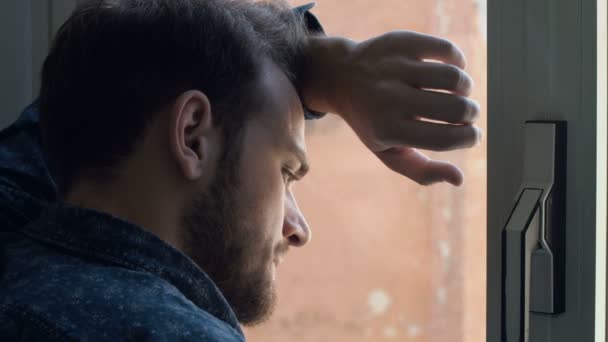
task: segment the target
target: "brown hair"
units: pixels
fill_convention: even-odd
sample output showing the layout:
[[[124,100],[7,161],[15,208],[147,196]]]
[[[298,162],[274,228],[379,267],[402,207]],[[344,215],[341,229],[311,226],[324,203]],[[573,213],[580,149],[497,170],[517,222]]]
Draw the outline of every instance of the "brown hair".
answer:
[[[40,94],[41,130],[51,172],[57,184],[60,196],[65,196],[77,177],[91,177],[100,180],[111,178],[119,161],[128,156],[156,113],[169,104],[181,93],[189,89],[199,89],[207,95],[214,107],[214,123],[222,126],[225,134],[225,155],[238,146],[240,133],[248,117],[250,85],[257,76],[261,59],[270,57],[296,85],[302,68],[302,57],[306,41],[305,27],[284,1],[255,2],[250,0],[93,0],[81,4],[59,30],[43,67]]]

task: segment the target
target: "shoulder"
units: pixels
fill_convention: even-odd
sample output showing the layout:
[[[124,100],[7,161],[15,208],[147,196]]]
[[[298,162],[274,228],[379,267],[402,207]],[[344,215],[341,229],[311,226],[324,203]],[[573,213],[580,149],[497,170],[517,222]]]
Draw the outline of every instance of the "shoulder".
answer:
[[[53,341],[98,340],[133,341],[177,341],[244,342],[244,337],[217,319],[205,313],[192,312],[188,310],[180,311],[168,310],[164,307],[149,307],[156,310],[146,315],[137,314],[127,319],[119,317],[104,317],[96,316],[100,311],[93,310],[90,320],[78,322],[77,326],[73,326],[76,320],[68,318],[59,310],[52,315],[45,311],[37,312],[41,307],[33,308],[29,305],[15,305],[0,305],[0,340],[7,341],[32,341],[36,340]]]
[[[0,340],[5,341],[67,341],[71,340],[65,333],[56,327],[53,323],[30,311],[27,307],[16,305],[6,305],[0,305]]]
[[[6,128],[0,131],[0,195],[7,191],[17,192],[40,201],[48,201],[56,199],[56,188],[48,169],[41,144],[39,129],[39,112],[38,107],[36,103],[25,108],[18,120]],[[0,200],[3,206],[16,206],[17,204],[12,202],[10,196],[6,200],[1,195]],[[26,207],[22,206],[15,209],[23,211]]]
[[[244,341],[243,333],[198,307],[184,296],[178,289],[164,280],[149,273],[130,270],[123,267],[90,263],[77,259],[66,258],[49,264],[32,260],[24,272],[12,272],[13,267],[9,264],[0,288],[0,294],[4,299],[0,302],[5,308],[2,319],[5,323],[0,326],[0,338],[5,334],[12,334],[25,326],[32,325],[30,317],[44,323],[43,327],[53,327],[52,331],[66,332],[67,336],[80,339],[133,340],[151,340]],[[52,259],[58,256],[47,255]]]

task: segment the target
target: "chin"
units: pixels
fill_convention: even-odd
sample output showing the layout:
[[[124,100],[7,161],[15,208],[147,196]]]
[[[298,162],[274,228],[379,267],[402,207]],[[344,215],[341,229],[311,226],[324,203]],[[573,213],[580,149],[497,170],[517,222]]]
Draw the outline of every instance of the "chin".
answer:
[[[269,320],[275,309],[277,302],[278,295],[276,287],[276,279],[275,281],[276,268],[273,262],[270,267],[266,267],[265,270],[258,273],[257,281],[249,282],[250,286],[242,287],[237,300],[234,304],[233,308],[241,324],[249,327],[261,324]]]
[[[246,316],[240,315],[237,311],[237,317],[242,325],[249,327],[257,326],[266,322],[270,319],[275,310],[276,305],[277,301],[277,293],[273,285],[267,291],[269,292],[265,293],[263,302],[256,303],[257,307],[255,313]]]

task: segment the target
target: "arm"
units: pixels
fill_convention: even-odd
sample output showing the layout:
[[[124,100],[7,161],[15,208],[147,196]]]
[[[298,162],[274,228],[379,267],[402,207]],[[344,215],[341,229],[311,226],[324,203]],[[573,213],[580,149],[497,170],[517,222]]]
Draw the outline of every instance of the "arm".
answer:
[[[359,43],[340,37],[327,37],[316,35],[309,37],[306,77],[303,81],[302,95],[305,105],[315,111],[336,113],[346,121],[366,146],[389,168],[421,184],[428,184],[445,181],[458,186],[463,183],[463,174],[456,166],[448,162],[431,160],[417,149],[445,151],[473,146],[481,139],[481,130],[473,126],[479,115],[479,107],[477,103],[467,98],[471,91],[473,81],[463,70],[466,63],[462,52],[450,42],[439,38],[408,31],[395,31]],[[427,62],[430,58],[444,63]],[[442,94],[428,89],[444,90]]]

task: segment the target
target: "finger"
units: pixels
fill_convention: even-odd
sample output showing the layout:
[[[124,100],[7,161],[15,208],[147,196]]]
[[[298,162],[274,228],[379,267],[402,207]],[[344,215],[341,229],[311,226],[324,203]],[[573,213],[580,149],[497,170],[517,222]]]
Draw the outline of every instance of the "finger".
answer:
[[[472,125],[454,125],[415,120],[404,120],[396,124],[391,124],[383,130],[383,135],[380,139],[382,144],[391,147],[411,147],[435,151],[446,151],[471,147],[479,143],[482,134],[480,129]]]
[[[420,60],[427,59],[435,60],[454,65],[463,69],[466,67],[466,59],[462,51],[454,44],[448,40],[441,38],[416,32],[408,31],[392,31],[380,37],[380,39],[387,39],[392,42],[392,47],[409,55]]]
[[[422,185],[428,185],[440,182],[447,182],[453,185],[458,186],[462,185],[464,178],[463,172],[456,166],[448,162],[432,160],[418,150],[411,148],[394,148],[377,153],[376,154],[385,165],[394,171],[403,175]]]
[[[459,95],[449,94],[428,90],[410,88],[408,91],[414,92],[408,96],[398,96],[403,99],[402,107],[410,113],[424,118],[451,123],[456,124],[471,124],[477,121],[480,114],[480,108],[478,103],[473,100]],[[403,91],[395,88],[394,92]],[[413,97],[417,101],[410,101]]]
[[[449,64],[426,62],[407,61],[404,70],[407,75],[408,83],[419,88],[435,89],[440,90],[447,90],[462,96],[470,96],[474,82],[470,76],[460,68]]]

